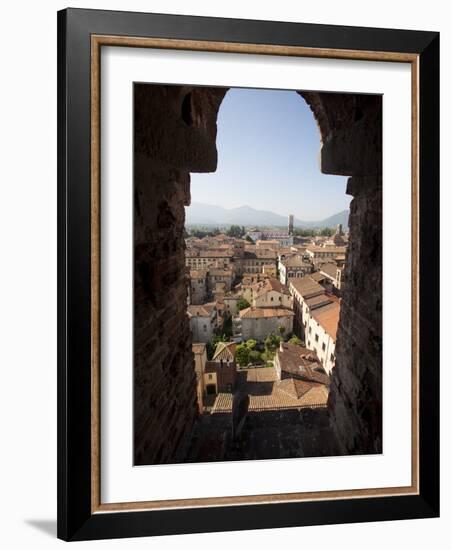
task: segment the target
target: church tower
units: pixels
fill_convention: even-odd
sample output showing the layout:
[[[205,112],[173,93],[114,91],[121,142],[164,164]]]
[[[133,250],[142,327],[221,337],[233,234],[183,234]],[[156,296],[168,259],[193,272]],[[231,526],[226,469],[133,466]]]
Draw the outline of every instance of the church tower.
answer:
[[[294,216],[291,213],[288,217],[288,234],[291,235],[293,234]]]

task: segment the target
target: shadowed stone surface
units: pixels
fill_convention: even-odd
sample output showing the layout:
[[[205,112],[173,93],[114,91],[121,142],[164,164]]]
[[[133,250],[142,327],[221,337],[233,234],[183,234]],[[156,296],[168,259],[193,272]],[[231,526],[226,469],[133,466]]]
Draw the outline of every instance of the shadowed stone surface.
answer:
[[[210,88],[195,89],[184,86],[156,86],[140,84],[135,86],[134,195],[134,460],[135,464],[164,463],[177,461],[179,457],[183,457],[197,413],[196,383],[189,322],[186,311],[187,295],[187,282],[185,273],[184,206],[190,203],[190,171],[215,171],[217,162],[216,139],[216,123],[217,111],[226,90]]]
[[[186,460],[190,462],[255,459],[293,458],[319,456],[331,456],[340,454],[340,450],[329,422],[329,415],[327,409],[303,409],[299,410],[269,411],[254,413],[248,413],[240,436],[236,441],[232,441],[231,422],[231,414],[201,415],[196,422]]]

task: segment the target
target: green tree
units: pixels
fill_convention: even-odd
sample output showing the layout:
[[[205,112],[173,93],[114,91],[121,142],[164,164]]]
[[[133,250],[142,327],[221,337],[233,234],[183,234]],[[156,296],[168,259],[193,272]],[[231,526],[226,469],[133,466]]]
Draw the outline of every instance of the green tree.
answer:
[[[232,318],[231,316],[227,316],[224,321],[223,328],[223,336],[227,338],[228,341],[233,334],[232,323]]]
[[[235,225],[231,225],[229,229],[227,230],[226,234],[231,237],[240,238],[245,234],[245,230],[244,226]]]
[[[314,236],[316,232],[314,229],[298,228],[297,228],[293,230],[293,235],[303,237]]]
[[[244,298],[240,298],[237,302],[237,308],[240,312],[243,309],[250,307],[250,303],[246,300]]]
[[[333,235],[333,229],[329,228],[330,227],[325,227],[320,230],[320,235],[323,236],[329,237]]]
[[[246,366],[249,364],[250,352],[249,348],[244,344],[239,344],[236,349],[236,354],[235,356],[237,364],[241,366]]]
[[[295,335],[293,335],[288,341],[288,343],[298,345],[302,345],[302,341]]]
[[[275,352],[280,344],[282,338],[274,333],[270,333],[265,340],[265,350],[271,352]]]
[[[257,345],[257,341],[253,339],[250,339],[246,341],[245,345],[247,346],[249,350],[254,350],[255,346]]]
[[[285,335],[286,330],[285,326],[281,325],[278,328],[278,330],[279,334],[283,337],[284,333]]]
[[[261,364],[262,362],[262,358],[261,353],[255,350],[251,350],[249,353],[249,362],[253,364]]]

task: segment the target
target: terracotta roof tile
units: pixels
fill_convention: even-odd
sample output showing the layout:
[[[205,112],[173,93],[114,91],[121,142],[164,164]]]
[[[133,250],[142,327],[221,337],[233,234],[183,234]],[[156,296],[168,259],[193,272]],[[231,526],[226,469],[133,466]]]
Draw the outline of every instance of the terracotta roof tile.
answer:
[[[332,302],[334,303],[315,309],[310,314],[332,338],[335,342],[336,340],[337,332],[340,313],[340,303],[336,301]]]
[[[220,361],[221,359],[227,361],[233,361],[235,358],[236,347],[236,343],[228,342],[219,342],[216,346],[216,348],[213,356],[212,361]]]
[[[251,307],[241,310],[239,314],[241,318],[247,319],[258,318],[288,317],[294,316],[294,312],[291,310],[286,308],[270,307],[265,308],[263,307]]]
[[[288,380],[278,381],[275,368],[263,368],[241,370],[239,375],[243,381],[243,390],[249,394],[249,411],[274,410],[313,407],[326,407],[329,390],[325,385],[298,381]],[[216,399],[211,413],[232,412],[233,393],[219,393]]]
[[[193,317],[197,316],[204,317],[210,317],[213,311],[216,307],[216,303],[207,303],[209,304],[195,305],[192,304],[188,306],[188,315]]]

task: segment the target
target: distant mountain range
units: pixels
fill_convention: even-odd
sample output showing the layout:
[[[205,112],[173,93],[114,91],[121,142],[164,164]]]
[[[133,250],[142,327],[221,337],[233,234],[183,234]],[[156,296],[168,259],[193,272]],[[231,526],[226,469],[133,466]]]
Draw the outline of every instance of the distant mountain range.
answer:
[[[194,202],[186,210],[186,225],[219,226],[232,225],[232,224],[248,226],[267,227],[286,227],[288,223],[288,216],[283,216],[270,211],[258,210],[246,205],[240,207],[228,209],[219,206]],[[294,217],[294,226],[300,228],[311,228],[332,227],[341,223],[345,230],[348,226],[349,210],[345,210],[334,215],[322,220],[316,221],[303,221]]]

